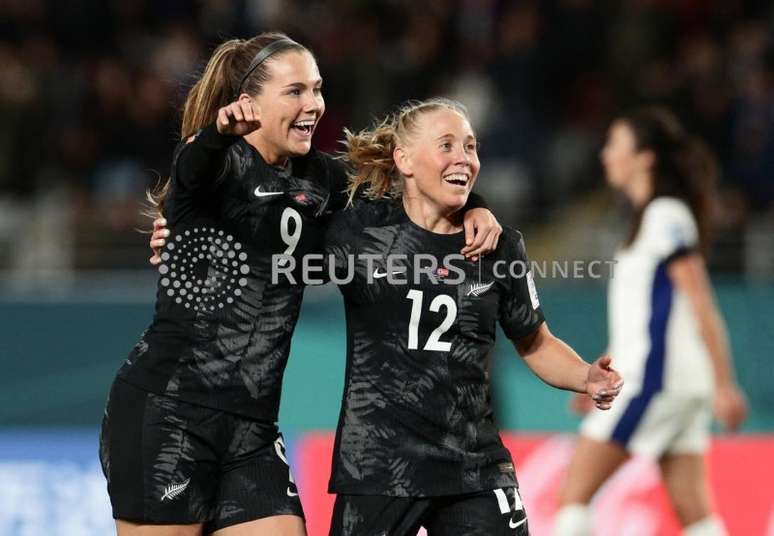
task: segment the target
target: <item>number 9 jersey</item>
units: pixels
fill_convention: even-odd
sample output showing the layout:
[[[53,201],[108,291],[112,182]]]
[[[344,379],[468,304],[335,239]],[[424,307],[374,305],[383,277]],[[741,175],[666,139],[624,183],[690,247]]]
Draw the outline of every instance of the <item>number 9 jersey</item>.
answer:
[[[489,389],[489,355],[494,346],[498,321],[509,338],[517,339],[532,333],[544,321],[520,233],[506,227],[496,250],[479,262],[465,261],[459,253],[465,242],[464,232],[440,235],[417,226],[406,215],[401,200],[358,201],[353,208],[339,212],[329,228],[326,249],[345,302],[348,346],[344,397],[336,436],[330,491],[342,494],[417,497],[461,494],[516,486],[512,459],[502,443],[493,419]]]
[[[321,252],[328,214],[345,206],[346,173],[343,166],[329,155],[313,150],[306,155],[290,159],[286,168],[271,167],[244,138],[220,135],[213,124],[176,148],[169,191],[163,211],[171,233],[161,254],[155,318],[119,372],[120,378],[145,390],[216,409],[271,422],[276,421],[283,375],[304,290],[303,284],[293,285],[283,278],[272,285],[272,255],[289,255],[299,259],[307,253]]]

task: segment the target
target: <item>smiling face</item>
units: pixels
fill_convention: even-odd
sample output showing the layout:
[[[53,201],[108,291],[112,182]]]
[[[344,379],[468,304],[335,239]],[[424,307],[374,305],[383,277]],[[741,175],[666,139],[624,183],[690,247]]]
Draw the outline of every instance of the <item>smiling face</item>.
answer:
[[[256,131],[256,140],[265,159],[272,164],[291,156],[300,156],[310,152],[312,136],[319,121],[325,110],[325,105],[321,90],[322,80],[315,60],[308,51],[290,50],[273,56],[265,62],[270,79],[263,85],[261,93],[253,97],[259,109],[260,128]]]
[[[478,175],[480,167],[477,151],[477,142],[469,121],[458,112],[450,108],[442,107],[437,109],[421,113],[401,144],[395,149],[394,156],[395,162],[405,179],[404,196],[419,197],[433,204],[443,213],[452,213],[462,208],[465,204]]]

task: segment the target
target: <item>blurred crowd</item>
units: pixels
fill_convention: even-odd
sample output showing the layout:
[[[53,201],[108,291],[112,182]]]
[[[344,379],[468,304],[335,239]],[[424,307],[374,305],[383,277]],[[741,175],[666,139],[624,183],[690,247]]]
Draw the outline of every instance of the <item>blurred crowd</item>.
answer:
[[[483,177],[490,182],[485,192],[534,220],[546,218],[602,184],[597,156],[609,122],[617,112],[647,103],[669,104],[690,129],[707,141],[722,161],[724,198],[735,226],[771,208],[774,192],[774,9],[769,1],[719,0],[534,1],[470,0],[234,0],[2,0],[0,8],[0,205],[30,202],[49,191],[63,191],[75,222],[84,217],[116,230],[135,228],[144,190],[168,174],[171,152],[178,138],[180,106],[187,90],[216,44],[230,37],[248,37],[265,30],[283,30],[315,51],[323,75],[327,112],[315,138],[321,149],[335,150],[343,127],[360,128],[404,99],[446,94],[467,104],[482,143]]]

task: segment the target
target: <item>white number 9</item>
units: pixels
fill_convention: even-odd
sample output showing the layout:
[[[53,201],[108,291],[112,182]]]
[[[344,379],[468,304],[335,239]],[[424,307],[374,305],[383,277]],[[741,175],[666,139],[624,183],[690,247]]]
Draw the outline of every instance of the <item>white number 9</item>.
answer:
[[[302,230],[302,221],[301,216],[294,208],[286,207],[281,216],[280,233],[283,241],[287,247],[282,255],[292,255],[296,248],[300,239]],[[282,266],[289,261],[286,259],[281,259],[279,264]],[[292,233],[290,231],[290,221],[294,222]]]

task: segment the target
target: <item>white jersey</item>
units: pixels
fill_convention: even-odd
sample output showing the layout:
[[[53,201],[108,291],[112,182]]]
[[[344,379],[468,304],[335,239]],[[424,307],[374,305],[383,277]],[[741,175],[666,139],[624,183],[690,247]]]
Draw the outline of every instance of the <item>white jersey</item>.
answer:
[[[626,383],[626,392],[651,395],[661,391],[676,392],[689,396],[710,396],[713,390],[713,373],[709,356],[699,332],[696,320],[687,297],[672,285],[667,272],[667,266],[670,261],[684,253],[695,249],[698,243],[697,225],[689,208],[683,201],[670,197],[659,197],[650,202],[644,211],[639,231],[632,244],[617,253],[615,271],[609,287],[608,302],[610,353],[614,360],[613,365],[622,375]]]

